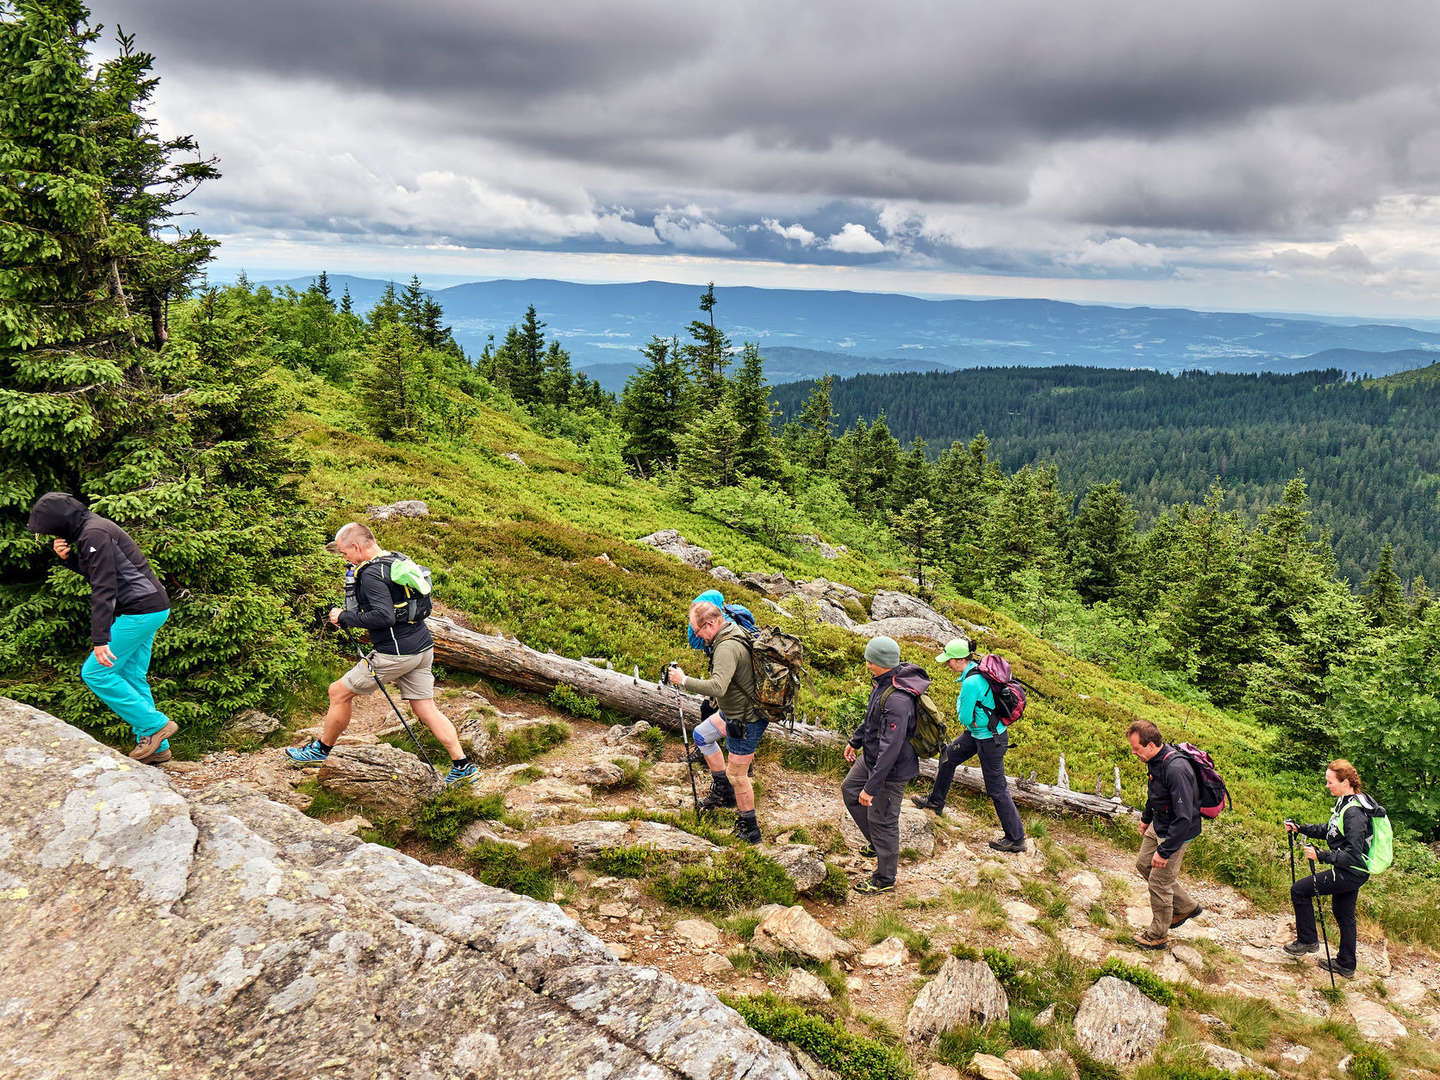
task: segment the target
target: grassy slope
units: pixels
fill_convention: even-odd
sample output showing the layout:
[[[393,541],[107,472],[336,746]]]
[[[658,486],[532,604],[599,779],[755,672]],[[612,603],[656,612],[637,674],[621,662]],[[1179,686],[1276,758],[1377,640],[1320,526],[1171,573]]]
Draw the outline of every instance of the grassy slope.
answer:
[[[658,529],[675,528],[735,571],[777,570],[799,578],[828,577],[870,592],[883,587],[906,588],[895,555],[853,553],[832,563],[805,546],[781,553],[682,506],[650,481],[608,486],[585,476],[582,453],[573,443],[539,434],[510,412],[484,406],[469,435],[439,444],[394,447],[355,433],[344,394],[322,382],[308,381],[298,387],[303,405],[292,426],[315,468],[306,481],[309,497],[330,512],[332,527],[362,513],[366,505],[420,497],[432,507],[429,519],[389,522],[379,529],[381,543],[427,561],[436,572],[438,597],[482,626],[517,635],[529,645],[570,655],[607,656],[622,670],[637,665],[653,678],[665,661],[685,657],[684,614],[690,598],[716,583],[710,576],[629,541]],[[1016,672],[1040,692],[1011,742],[1010,771],[1051,780],[1063,751],[1074,787],[1090,789],[1100,775],[1108,794],[1114,765],[1120,765],[1127,802],[1143,801],[1145,771],[1128,753],[1122,732],[1133,718],[1152,719],[1170,738],[1192,741],[1210,750],[1230,781],[1237,808],[1196,843],[1190,863],[1275,904],[1288,886],[1278,822],[1286,816],[1322,821],[1329,810],[1318,780],[1299,797],[1266,766],[1269,735],[1252,720],[1205,705],[1185,705],[1063,653],[1017,623],[942,589],[937,607],[995,630],[982,644],[1015,659]],[[804,634],[818,693],[801,699],[810,720],[846,728],[868,688],[860,637],[820,624]],[[938,700],[947,700],[954,678],[933,661],[933,651],[907,642],[904,655],[931,671]],[[734,588],[726,594],[764,612],[759,595]],[[527,463],[524,469],[505,458],[513,451]],[[607,553],[617,566],[594,560]]]

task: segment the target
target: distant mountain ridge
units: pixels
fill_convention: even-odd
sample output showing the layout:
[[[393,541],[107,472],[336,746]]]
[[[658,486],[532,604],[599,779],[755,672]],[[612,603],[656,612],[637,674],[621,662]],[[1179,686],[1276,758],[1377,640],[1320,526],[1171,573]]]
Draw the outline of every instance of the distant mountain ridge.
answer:
[[[900,294],[729,287],[717,289],[716,321],[736,345],[754,340],[768,359],[771,383],[836,374],[993,366],[1052,366],[1064,364],[1159,371],[1288,372],[1333,366],[1367,375],[1384,375],[1430,362],[1425,350],[1440,350],[1440,331],[1377,323],[1346,325],[1321,320],[1162,308],[1089,306],[1049,300],[932,300]],[[532,303],[548,329],[571,353],[574,365],[616,390],[639,360],[639,350],[654,336],[684,336],[689,323],[700,316],[698,286],[660,282],[588,284],[541,279],[501,279],[433,289],[461,346],[477,354],[491,335],[498,341]],[[386,281],[336,274],[329,277],[336,295],[348,285],[357,308],[366,311],[383,290]],[[305,289],[312,277],[265,283]],[[1347,360],[1315,359],[1332,350],[1346,350]]]

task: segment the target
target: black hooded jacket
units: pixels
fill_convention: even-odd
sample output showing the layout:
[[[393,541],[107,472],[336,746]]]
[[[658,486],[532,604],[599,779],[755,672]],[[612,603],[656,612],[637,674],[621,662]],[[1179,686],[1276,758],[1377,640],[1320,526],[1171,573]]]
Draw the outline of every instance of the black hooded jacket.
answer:
[[[1147,764],[1149,779],[1147,802],[1142,814],[1142,822],[1154,824],[1156,833],[1163,839],[1158,848],[1160,856],[1168,859],[1185,844],[1201,834],[1201,817],[1199,810],[1198,786],[1194,765],[1170,744],[1162,744],[1160,750]]]
[[[885,783],[892,781],[908,781],[919,774],[918,757],[909,740],[915,729],[918,696],[928,690],[930,679],[923,669],[913,663],[903,662],[895,668],[873,677],[872,690],[864,719],[848,742],[863,753],[865,761],[872,771],[864,789],[872,796],[877,795]]]
[[[168,595],[133,539],[119,525],[88,510],[84,504],[70,494],[51,492],[41,496],[32,509],[26,527],[27,531],[64,538],[70,545],[70,553],[62,562],[90,582],[92,598],[91,639],[93,645],[109,644],[111,626],[117,616],[161,612],[171,607]]]

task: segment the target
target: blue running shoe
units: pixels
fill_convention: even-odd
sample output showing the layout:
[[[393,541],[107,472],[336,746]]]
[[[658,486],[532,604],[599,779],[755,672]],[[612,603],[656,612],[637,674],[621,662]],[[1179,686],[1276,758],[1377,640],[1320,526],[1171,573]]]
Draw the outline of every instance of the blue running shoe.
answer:
[[[317,739],[300,748],[288,748],[285,752],[287,758],[294,767],[302,767],[318,766],[327,760],[328,753]]]
[[[453,766],[444,778],[446,785],[472,781],[479,773],[473,762],[467,762],[462,766]]]

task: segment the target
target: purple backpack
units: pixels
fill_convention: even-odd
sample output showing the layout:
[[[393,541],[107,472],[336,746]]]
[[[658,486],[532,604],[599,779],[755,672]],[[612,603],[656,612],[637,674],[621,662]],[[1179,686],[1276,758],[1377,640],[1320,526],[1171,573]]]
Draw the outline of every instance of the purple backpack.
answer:
[[[1208,753],[1189,743],[1174,744],[1174,749],[1190,762],[1196,773],[1200,814],[1211,819],[1217,818],[1227,808],[1233,806],[1226,784]]]
[[[990,686],[995,706],[987,711],[989,719],[988,725],[992,733],[998,732],[1001,725],[1009,727],[1020,719],[1026,707],[1027,700],[1023,684],[1013,677],[1010,666],[1004,658],[996,654],[987,654],[978,661],[978,671]]]

